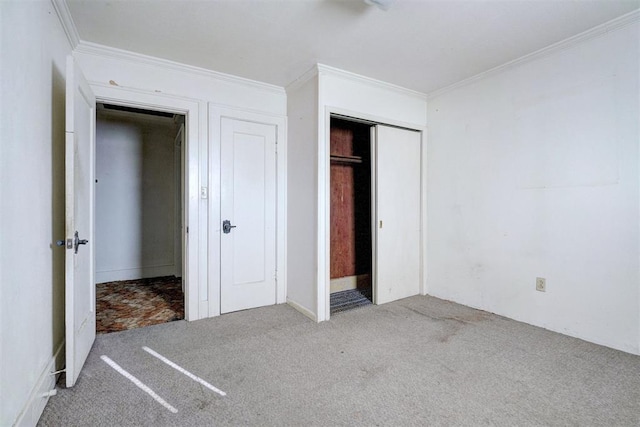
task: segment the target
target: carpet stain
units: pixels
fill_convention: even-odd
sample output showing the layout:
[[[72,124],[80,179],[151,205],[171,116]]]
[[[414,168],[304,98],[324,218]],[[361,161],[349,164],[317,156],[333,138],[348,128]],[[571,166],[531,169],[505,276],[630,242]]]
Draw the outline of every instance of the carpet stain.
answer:
[[[438,337],[438,342],[442,343],[446,343],[460,331],[461,327],[462,326],[456,325],[449,327],[449,331],[444,331],[443,334]]]
[[[444,369],[453,374],[457,373],[457,371],[451,368],[445,364],[441,362],[438,362],[438,364],[444,368]]]
[[[415,313],[428,318],[435,321],[440,322],[452,321],[464,324],[468,324],[488,320],[491,314],[486,312],[479,311],[475,313],[464,316],[440,316],[432,315],[408,306],[402,306],[405,308]]]
[[[436,315],[404,305],[403,307],[412,312],[426,318],[443,325],[443,330],[436,336],[436,340],[440,343],[447,343],[461,331],[463,327],[475,323],[487,320],[491,317],[490,313],[477,310],[471,313],[464,315],[460,315],[450,316],[452,315],[440,316]]]
[[[198,409],[200,410],[204,410],[211,406],[211,401],[204,400],[200,399],[196,399],[196,404]]]

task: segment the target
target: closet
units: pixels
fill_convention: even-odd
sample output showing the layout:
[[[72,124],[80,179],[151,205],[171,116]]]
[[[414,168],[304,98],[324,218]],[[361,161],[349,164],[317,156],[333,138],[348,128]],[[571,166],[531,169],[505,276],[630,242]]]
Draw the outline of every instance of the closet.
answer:
[[[382,304],[425,292],[426,240],[426,129],[427,103],[424,95],[400,87],[321,64],[316,65],[287,88],[288,133],[287,154],[287,303],[318,323],[330,319],[336,311],[336,293],[342,290],[357,289],[368,290],[365,299],[375,304]]]
[[[111,332],[165,322],[184,318],[183,250],[184,170],[184,116],[166,112],[145,110],[129,107],[98,103],[96,114],[95,222],[96,328],[98,333]]]
[[[330,260],[331,314],[360,306],[372,303],[372,181],[371,166],[372,158],[371,131],[372,125],[333,117],[330,124]]]
[[[373,303],[380,304],[418,294],[420,290],[421,228],[421,133],[416,131],[332,115],[330,126],[330,314]]]

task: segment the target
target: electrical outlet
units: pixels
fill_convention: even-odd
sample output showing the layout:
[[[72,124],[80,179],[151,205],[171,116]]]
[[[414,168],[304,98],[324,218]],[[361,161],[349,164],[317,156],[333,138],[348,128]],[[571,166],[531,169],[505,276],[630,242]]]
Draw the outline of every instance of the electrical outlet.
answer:
[[[547,279],[538,277],[537,279],[536,277],[536,290],[541,292],[545,292],[546,290],[546,280]]]

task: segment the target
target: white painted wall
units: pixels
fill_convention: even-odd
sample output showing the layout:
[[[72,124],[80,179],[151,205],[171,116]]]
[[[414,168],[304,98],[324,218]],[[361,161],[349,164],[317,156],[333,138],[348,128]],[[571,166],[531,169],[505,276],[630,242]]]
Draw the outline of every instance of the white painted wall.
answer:
[[[18,422],[28,425],[35,425],[47,400],[39,395],[53,386],[54,376],[47,374],[62,366],[54,364],[54,356],[64,341],[64,249],[55,247],[55,240],[64,238],[64,122],[65,60],[71,49],[51,2],[1,2],[0,7],[0,199],[2,204],[0,211],[0,425],[8,426]]]
[[[429,100],[428,237],[428,290],[429,294],[632,353],[640,354],[639,175],[639,29],[638,22],[463,86]],[[535,291],[535,277],[547,278],[547,293]]]
[[[176,272],[174,251],[180,251],[180,247],[176,246],[175,231],[176,175],[174,153],[177,128],[171,118],[145,119],[136,114],[128,117],[98,117],[96,129],[96,282],[103,282],[172,275]]]
[[[317,77],[313,77],[302,85],[287,91],[288,99],[287,203],[287,301],[311,318],[316,319],[316,264],[317,242],[316,227],[318,214],[316,189],[317,185],[317,146],[318,84]]]

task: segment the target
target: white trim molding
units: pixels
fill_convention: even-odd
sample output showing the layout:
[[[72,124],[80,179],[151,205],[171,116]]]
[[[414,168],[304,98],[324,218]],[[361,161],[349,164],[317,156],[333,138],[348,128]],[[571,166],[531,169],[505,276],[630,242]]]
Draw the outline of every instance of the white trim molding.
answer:
[[[127,280],[134,280],[144,278],[153,277],[170,276],[175,274],[175,263],[170,264],[153,266],[145,266],[134,268],[114,270],[95,271],[95,280],[96,284],[108,282]]]
[[[285,87],[286,92],[294,91],[301,87],[314,77],[318,75],[318,64],[315,64],[300,76],[294,80]]]
[[[353,81],[384,89],[393,91],[397,93],[417,98],[423,100],[427,98],[426,94],[400,86],[347,71],[319,63],[317,63],[299,77],[290,83],[285,88],[287,92],[295,90],[303,85],[312,78],[320,74],[325,74],[338,76]]]
[[[640,8],[636,10],[585,31],[576,35],[555,43],[543,48],[470,77],[431,92],[427,93],[427,100],[432,100],[439,96],[472,83],[495,75],[507,70],[570,48],[581,43],[604,35],[634,23],[640,21]]]
[[[75,52],[109,58],[132,61],[137,63],[169,70],[201,75],[207,77],[218,80],[251,87],[265,91],[281,94],[285,93],[284,88],[274,85],[207,69],[177,62],[166,59],[151,56],[81,40],[75,49]]]
[[[50,397],[55,395],[55,387],[57,380],[59,374],[55,371],[64,364],[64,355],[65,341],[63,340],[58,346],[53,355],[47,362],[47,364],[41,372],[35,386],[32,390],[26,403],[14,425],[17,426],[36,426]]]
[[[62,26],[70,44],[72,50],[76,48],[80,42],[80,37],[74,22],[67,4],[65,0],[50,0],[58,16],[60,22]]]
[[[171,112],[186,115],[185,125],[187,136],[185,143],[186,173],[185,216],[189,237],[185,248],[186,262],[186,270],[182,272],[185,280],[185,317],[188,322],[211,316],[206,310],[207,298],[206,267],[207,255],[206,251],[207,209],[206,201],[200,200],[200,189],[207,178],[207,142],[206,103],[197,100],[165,94],[101,84],[89,81],[98,102],[105,102],[119,105]]]
[[[287,298],[286,303],[293,308],[299,312],[315,322],[319,322],[316,316],[312,311],[293,301]]]
[[[395,92],[403,95],[417,98],[422,100],[426,100],[427,96],[426,94],[397,85],[383,81],[371,78],[351,72],[343,70],[333,67],[318,63],[316,66],[319,73],[334,75],[339,76],[354,81]]]

